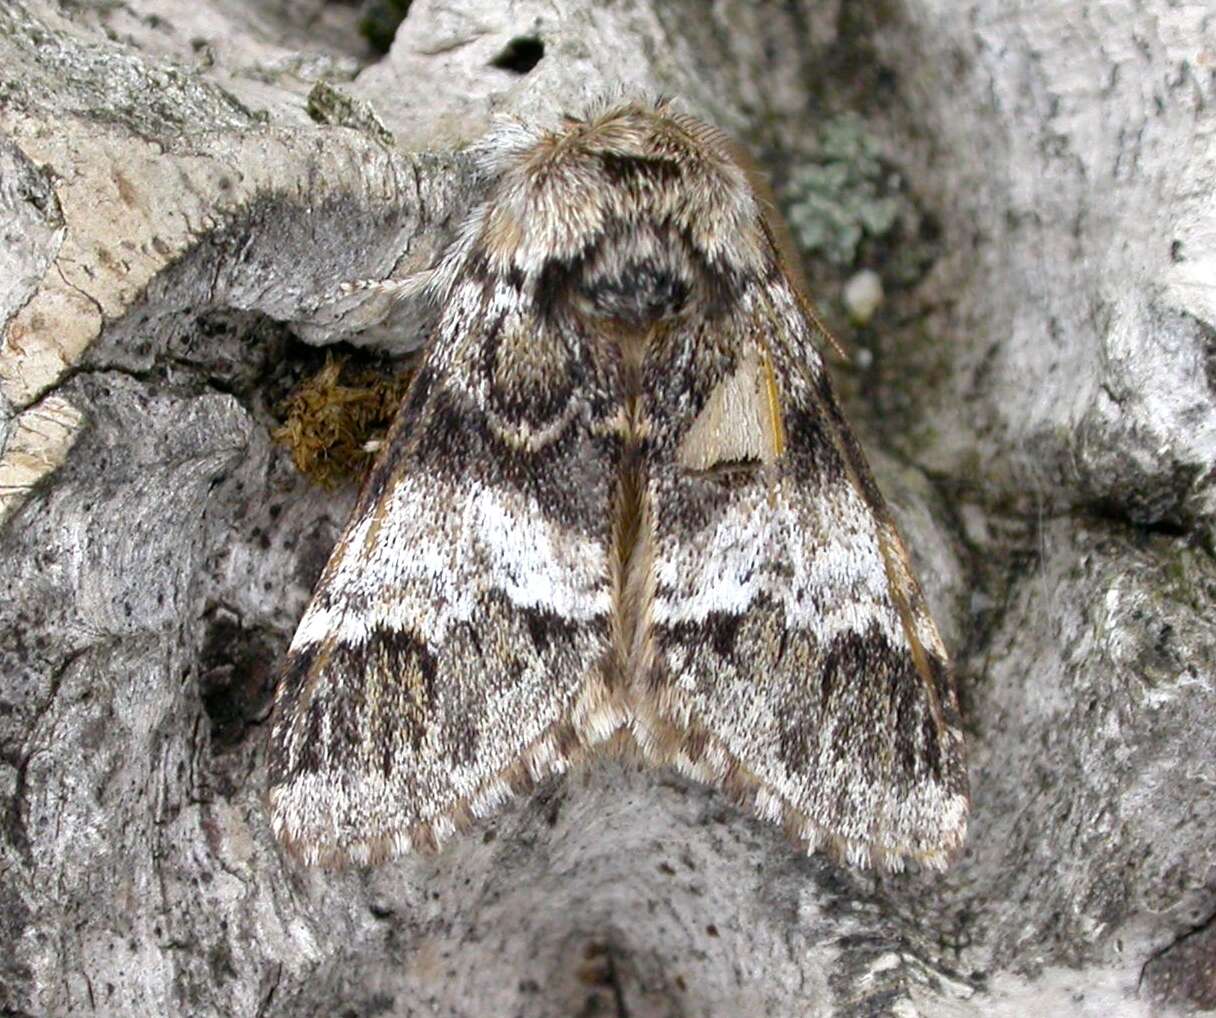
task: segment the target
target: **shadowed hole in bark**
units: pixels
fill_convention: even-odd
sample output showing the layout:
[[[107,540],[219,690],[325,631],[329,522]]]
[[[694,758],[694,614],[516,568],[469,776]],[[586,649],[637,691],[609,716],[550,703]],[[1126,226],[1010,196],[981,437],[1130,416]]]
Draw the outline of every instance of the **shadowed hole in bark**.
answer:
[[[589,943],[583,951],[583,962],[578,971],[578,978],[590,991],[579,1013],[579,1018],[592,1018],[596,1016],[610,1016],[614,1018],[630,1018],[618,968],[618,952],[612,945],[600,943]]]
[[[359,32],[376,53],[383,55],[388,53],[400,25],[407,15],[413,0],[371,0],[364,5],[363,14],[359,22]]]
[[[214,752],[220,753],[233,749],[243,741],[249,728],[260,723],[268,712],[275,682],[275,665],[280,651],[262,632],[245,629],[238,615],[222,606],[213,606],[204,617],[205,633],[200,659],[200,695],[211,726],[211,741]]]
[[[1216,329],[1196,317],[1195,321],[1203,341],[1205,379],[1211,392],[1216,393]]]
[[[543,41],[536,37],[516,37],[509,42],[499,54],[490,62],[490,66],[522,75],[527,74],[540,62],[545,53]]]

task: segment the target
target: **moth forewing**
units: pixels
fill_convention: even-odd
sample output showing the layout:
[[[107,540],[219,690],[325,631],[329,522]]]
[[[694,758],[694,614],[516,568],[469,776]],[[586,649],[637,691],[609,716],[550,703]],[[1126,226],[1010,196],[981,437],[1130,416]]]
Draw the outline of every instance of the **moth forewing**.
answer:
[[[569,385],[570,337],[535,326],[527,295],[491,278],[484,286],[457,286],[391,432],[301,624],[279,684],[269,752],[270,808],[278,837],[308,863],[372,862],[441,843],[471,818],[495,811],[508,795],[567,768],[587,747],[611,735],[622,723],[605,664],[611,656],[613,537],[608,505],[622,450],[607,423],[614,410],[609,379],[588,368],[579,387]],[[507,329],[529,331],[528,360],[516,356],[522,345]]]
[[[720,784],[764,818],[782,823],[809,847],[825,845],[849,863],[898,867],[906,857],[941,867],[961,845],[968,804],[956,705],[948,662],[883,501],[839,409],[816,345],[820,328],[770,242],[768,270],[723,314],[693,307],[667,347],[652,351],[650,378],[662,394],[650,399],[645,463],[654,577],[633,582],[652,591],[637,644],[647,652],[634,661],[634,730],[652,759]]]

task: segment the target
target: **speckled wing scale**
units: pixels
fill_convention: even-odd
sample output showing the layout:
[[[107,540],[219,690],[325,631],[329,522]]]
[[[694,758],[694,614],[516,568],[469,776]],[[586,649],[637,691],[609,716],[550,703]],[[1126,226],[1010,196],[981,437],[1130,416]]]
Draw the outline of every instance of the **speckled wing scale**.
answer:
[[[824,847],[851,864],[897,867],[908,857],[941,868],[962,846],[968,803],[956,698],[948,660],[887,510],[834,396],[816,345],[825,338],[788,277],[746,177],[721,134],[661,103],[625,102],[548,129],[505,122],[481,146],[488,193],[426,285],[443,310],[431,348],[292,643],[278,692],[270,748],[270,805],[276,833],[305,862],[371,862],[438,843],[463,824],[618,734],[630,734],[646,758],[720,786],[811,848]]]

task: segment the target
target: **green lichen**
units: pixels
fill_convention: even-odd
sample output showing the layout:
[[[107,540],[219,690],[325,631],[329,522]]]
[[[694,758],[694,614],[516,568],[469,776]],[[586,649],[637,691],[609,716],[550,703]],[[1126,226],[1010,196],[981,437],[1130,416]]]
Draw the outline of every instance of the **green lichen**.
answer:
[[[385,126],[370,103],[353,97],[326,81],[320,80],[312,87],[307,100],[307,111],[313,122],[349,127],[370,135],[381,144],[387,147],[394,144],[394,136]]]
[[[879,158],[879,147],[859,116],[847,114],[828,119],[820,128],[810,159],[794,170],[785,189],[787,217],[795,237],[805,252],[825,258],[834,265],[846,267],[854,264],[864,237],[882,237],[892,230],[908,202],[898,191],[898,180]]]
[[[1213,574],[1212,555],[1209,550],[1187,539],[1154,536],[1153,546],[1161,569],[1161,582],[1157,590],[1163,600],[1193,610],[1205,616],[1216,598],[1216,578]]]

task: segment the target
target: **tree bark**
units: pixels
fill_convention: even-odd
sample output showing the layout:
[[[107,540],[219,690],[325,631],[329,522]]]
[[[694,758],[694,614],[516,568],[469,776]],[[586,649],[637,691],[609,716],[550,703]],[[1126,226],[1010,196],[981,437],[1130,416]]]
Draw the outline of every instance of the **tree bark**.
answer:
[[[136,0],[109,6],[9,0],[0,15],[0,559],[0,1015],[318,1015],[584,1016],[1170,1014],[1215,1009],[1216,561],[1216,23],[1203,2],[818,2],[518,0],[460,4],[415,0],[385,56],[362,41],[356,7],[317,1]],[[342,281],[405,275],[434,261],[473,195],[463,147],[498,112],[574,111],[615,88],[673,95],[747,144],[765,167],[805,256],[812,292],[851,358],[835,372],[956,658],[969,735],[974,807],[967,853],[947,875],[873,876],[803,855],[709,789],[670,774],[603,759],[517,803],[431,857],[339,873],[298,869],[274,845],[262,800],[265,723],[275,668],[355,495],[313,488],[270,437],[280,399],[318,360],[314,349],[343,341],[403,355],[426,338],[420,312],[340,295]],[[850,319],[843,286],[861,269],[878,272],[887,296],[871,320]]]

